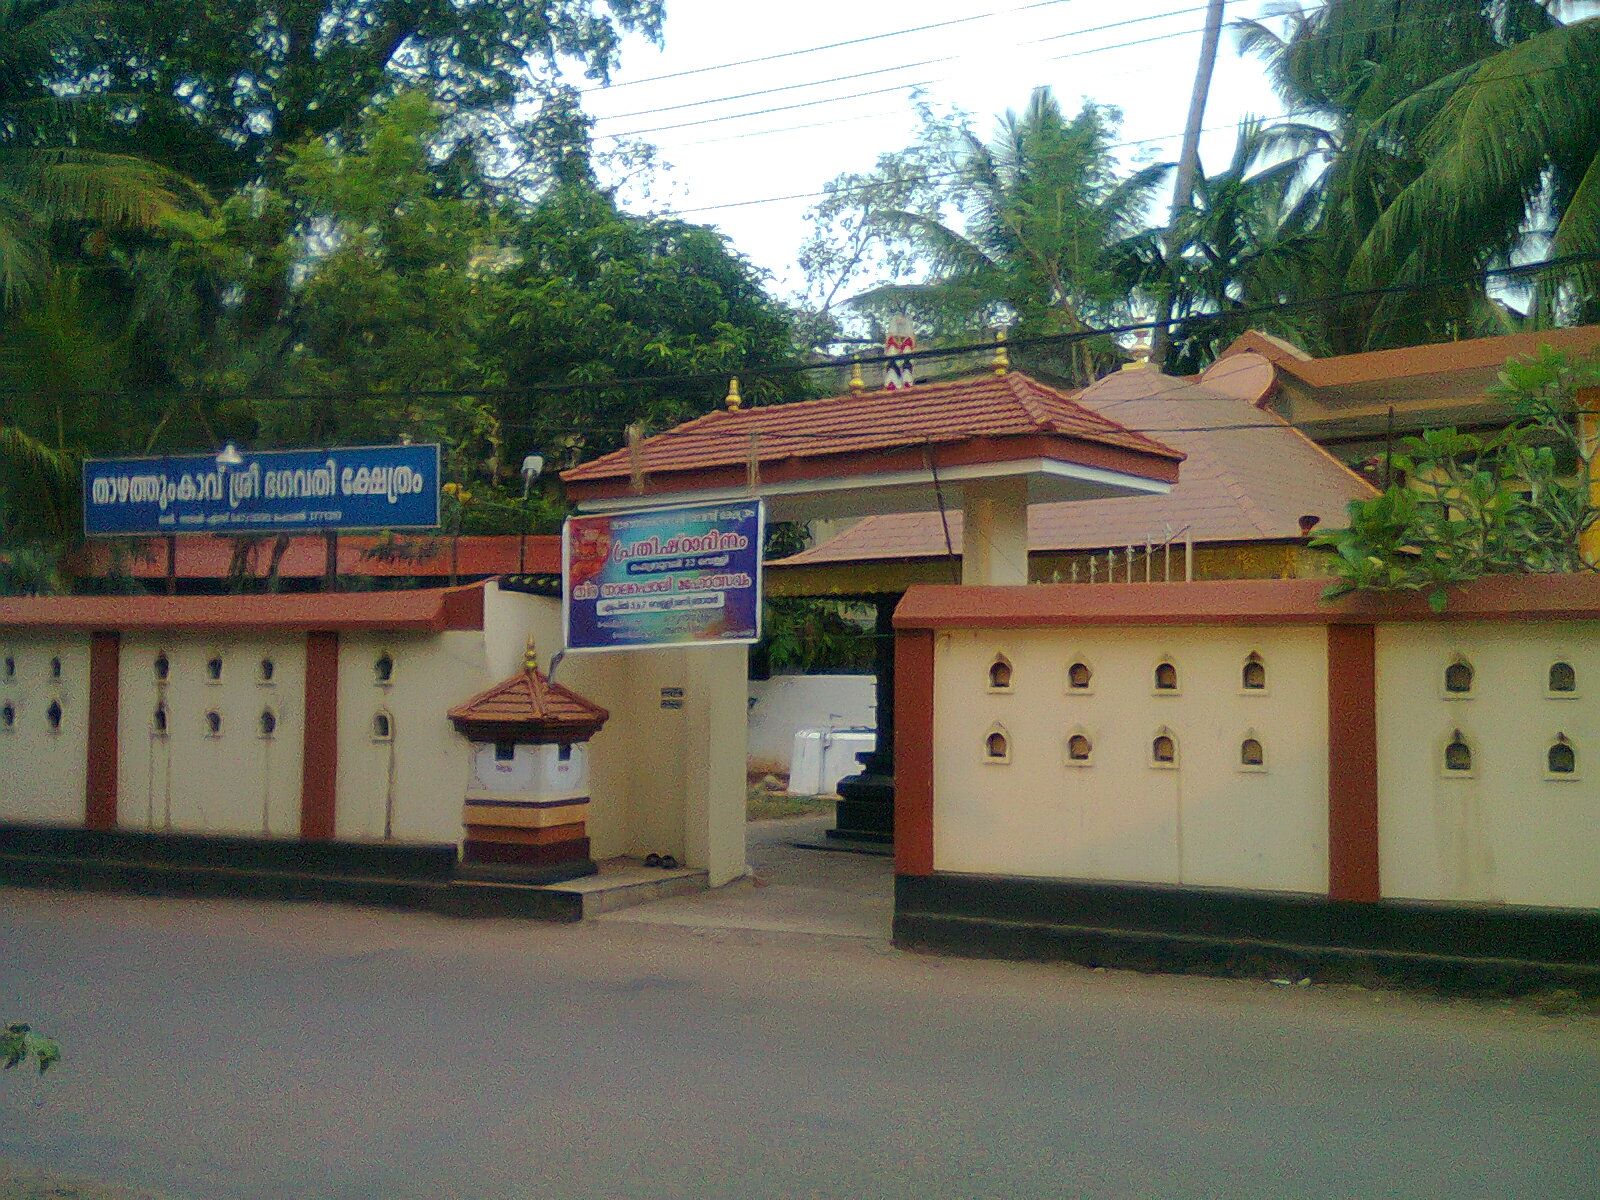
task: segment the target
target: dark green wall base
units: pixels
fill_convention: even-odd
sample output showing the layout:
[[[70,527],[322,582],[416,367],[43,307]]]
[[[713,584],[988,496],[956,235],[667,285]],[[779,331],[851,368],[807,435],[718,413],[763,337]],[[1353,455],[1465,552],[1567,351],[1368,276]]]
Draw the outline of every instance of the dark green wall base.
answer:
[[[457,873],[455,845],[340,842],[301,842],[296,840],[134,831],[93,831],[70,827],[0,823],[0,884],[93,891],[114,891],[156,896],[190,896],[356,904],[425,911],[460,917],[519,917],[563,921],[582,919],[582,896],[535,886],[593,873],[594,865],[586,860],[514,878]]]
[[[1337,902],[1315,895],[1262,893],[1203,888],[938,874],[897,877],[894,941],[901,948],[997,958],[1063,961],[1145,971],[1297,979],[1502,995],[1562,987],[1600,995],[1600,912],[1388,901],[1371,904]]]

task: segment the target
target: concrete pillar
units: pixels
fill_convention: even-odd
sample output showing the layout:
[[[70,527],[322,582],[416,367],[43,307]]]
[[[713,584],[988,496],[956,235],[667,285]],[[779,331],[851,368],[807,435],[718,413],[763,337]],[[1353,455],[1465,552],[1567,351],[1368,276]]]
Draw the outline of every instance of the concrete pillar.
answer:
[[[684,664],[684,826],[686,866],[707,869],[711,886],[717,887],[741,876],[745,869],[747,721],[747,648],[742,645],[691,648],[682,651]]]
[[[963,585],[1025,585],[1028,581],[1027,482],[1019,477],[964,484],[962,578]]]

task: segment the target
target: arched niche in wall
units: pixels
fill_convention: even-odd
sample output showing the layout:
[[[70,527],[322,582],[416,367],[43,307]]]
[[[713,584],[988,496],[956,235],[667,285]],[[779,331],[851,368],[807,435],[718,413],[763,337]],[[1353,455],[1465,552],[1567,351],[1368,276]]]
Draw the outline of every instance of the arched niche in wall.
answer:
[[[1579,777],[1577,748],[1564,732],[1558,732],[1547,748],[1545,756],[1545,773],[1547,778],[1562,781],[1577,780]]]
[[[1565,699],[1574,699],[1578,697],[1578,682],[1576,670],[1568,658],[1562,658],[1551,663],[1546,674],[1546,695],[1552,698]]]
[[[1457,778],[1470,777],[1475,773],[1476,757],[1472,744],[1463,732],[1458,728],[1453,730],[1445,742],[1442,755],[1442,772],[1446,778]]]
[[[1094,678],[1093,668],[1086,658],[1074,657],[1067,670],[1066,681],[1068,693],[1081,695],[1092,693]]]
[[[158,684],[165,684],[170,678],[170,660],[165,651],[160,651],[152,662],[152,669],[155,680]]]
[[[1239,745],[1237,764],[1238,770],[1246,772],[1263,772],[1267,769],[1266,762],[1266,754],[1263,742],[1254,729],[1247,730]]]
[[[1448,699],[1463,699],[1470,698],[1474,695],[1476,680],[1475,668],[1464,655],[1457,654],[1445,667],[1442,684],[1443,696]]]
[[[1241,669],[1241,691],[1247,694],[1264,694],[1267,689],[1267,673],[1263,657],[1258,653],[1253,651],[1246,656]]]
[[[371,731],[372,740],[378,742],[390,742],[393,738],[394,724],[392,715],[386,710],[378,710],[373,716]]]
[[[221,738],[223,727],[222,717],[219,712],[214,709],[206,713],[204,718],[205,734],[208,738]]]
[[[377,687],[388,687],[394,682],[395,660],[389,652],[384,651],[377,658],[374,663],[374,682]]]
[[[1003,693],[1012,691],[1013,683],[1013,665],[1004,653],[996,653],[987,670],[987,688],[990,692]]]
[[[49,729],[52,733],[59,732],[64,716],[63,708],[59,701],[52,701],[46,710],[46,718]]]
[[[9,733],[15,730],[17,718],[17,711],[14,704],[10,700],[0,703],[0,732]]]
[[[154,737],[161,738],[167,737],[169,729],[169,716],[167,706],[163,703],[158,703],[152,713],[151,732]]]
[[[1008,764],[1011,760],[1011,737],[1003,726],[997,723],[986,732],[983,743],[984,761],[991,764]]]
[[[263,709],[258,719],[258,734],[262,740],[271,740],[275,738],[278,727],[278,721],[276,713],[269,707]]]
[[[17,664],[14,654],[8,653],[4,656],[3,669],[0,669],[0,679],[8,683],[15,680],[17,672]]]
[[[1093,739],[1087,730],[1080,727],[1070,731],[1063,744],[1064,761],[1071,767],[1087,767],[1093,764],[1094,746]]]
[[[276,681],[276,664],[274,659],[269,656],[263,656],[258,663],[257,672],[257,682],[263,686],[273,686]]]
[[[1179,693],[1179,674],[1175,663],[1171,657],[1164,657],[1157,663],[1152,676],[1152,692],[1158,695],[1174,695]]]
[[[215,653],[208,658],[206,666],[206,680],[208,684],[219,684],[223,681],[224,667],[224,659],[220,653]]]
[[[1179,746],[1177,737],[1169,728],[1162,726],[1153,736],[1150,745],[1150,766],[1161,769],[1175,769],[1178,763]]]

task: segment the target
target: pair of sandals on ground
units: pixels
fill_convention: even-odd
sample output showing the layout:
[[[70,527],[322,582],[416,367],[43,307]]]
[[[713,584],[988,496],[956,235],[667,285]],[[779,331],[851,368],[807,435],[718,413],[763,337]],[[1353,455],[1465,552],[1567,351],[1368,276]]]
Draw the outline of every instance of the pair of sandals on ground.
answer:
[[[660,868],[670,870],[678,869],[680,864],[676,858],[670,854],[663,855],[652,852],[645,857],[644,866],[652,868]]]

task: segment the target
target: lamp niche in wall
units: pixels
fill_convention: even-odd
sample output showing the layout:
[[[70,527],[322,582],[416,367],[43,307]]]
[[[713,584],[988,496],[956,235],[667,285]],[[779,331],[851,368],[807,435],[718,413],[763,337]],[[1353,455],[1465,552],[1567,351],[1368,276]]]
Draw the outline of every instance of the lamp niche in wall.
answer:
[[[372,725],[372,740],[376,742],[390,742],[393,738],[393,718],[389,712],[381,710],[374,714]]]
[[[1086,694],[1092,691],[1094,673],[1092,668],[1085,660],[1074,660],[1067,670],[1067,688],[1070,693]]]
[[[996,724],[991,726],[984,739],[984,762],[991,764],[1008,764],[1011,760],[1011,741],[1009,735],[1002,725]]]
[[[990,665],[987,674],[989,692],[1006,693],[1012,692],[1013,680],[1013,668],[1009,659],[1002,653],[997,653]]]
[[[50,660],[49,666],[51,679],[58,680],[62,678],[62,661],[59,656],[53,656]]]
[[[1080,729],[1072,732],[1067,738],[1065,744],[1065,760],[1067,765],[1075,767],[1089,767],[1093,761],[1093,742],[1087,732]]]
[[[257,683],[262,686],[272,686],[275,682],[276,668],[274,660],[269,657],[263,657],[258,665]]]
[[[224,666],[223,660],[220,654],[214,654],[208,659],[206,667],[206,676],[208,684],[218,684],[222,682]]]
[[[1458,654],[1446,667],[1443,680],[1443,696],[1447,699],[1462,699],[1469,698],[1474,694],[1475,678],[1475,671],[1469,660]]]
[[[1170,729],[1163,727],[1157,731],[1151,742],[1150,766],[1160,769],[1175,769],[1178,762],[1178,741]]]
[[[1161,695],[1176,695],[1179,691],[1179,678],[1177,669],[1174,662],[1169,658],[1163,658],[1156,666],[1153,675],[1153,693]]]
[[[1443,756],[1443,772],[1446,777],[1470,777],[1474,771],[1474,753],[1470,744],[1460,729],[1454,729],[1445,746]]]
[[[213,710],[207,712],[205,716],[206,737],[211,738],[220,738],[222,733],[222,719],[219,712]]]
[[[16,724],[16,709],[12,702],[7,701],[0,705],[0,732],[13,732]]]
[[[278,720],[272,708],[264,708],[259,716],[258,725],[259,737],[264,740],[271,740],[275,737],[278,726]]]
[[[1254,730],[1248,730],[1241,741],[1237,766],[1240,771],[1249,772],[1264,772],[1266,768],[1264,747],[1261,740]]]
[[[380,687],[388,687],[393,683],[395,665],[393,657],[387,652],[382,652],[374,662],[374,683]]]
[[[1244,661],[1241,672],[1241,691],[1250,694],[1263,694],[1267,689],[1267,674],[1263,659],[1258,652],[1250,652]]]
[[[1559,660],[1549,666],[1546,684],[1546,694],[1552,698],[1567,699],[1577,698],[1578,694],[1576,670],[1569,661]]]
[[[63,710],[61,704],[57,701],[52,701],[45,712],[49,728],[52,733],[59,732],[63,718]]]
[[[157,705],[153,712],[151,730],[152,736],[159,739],[167,737],[169,721],[167,706],[162,703]]]
[[[170,674],[170,661],[166,653],[162,650],[153,661],[153,671],[155,679],[158,684],[164,684],[168,681]]]
[[[1562,781],[1570,781],[1578,779],[1578,769],[1576,748],[1563,732],[1558,732],[1546,753],[1546,778]]]
[[[16,660],[14,655],[8,654],[4,657],[3,677],[6,682],[14,681],[16,675]]]

